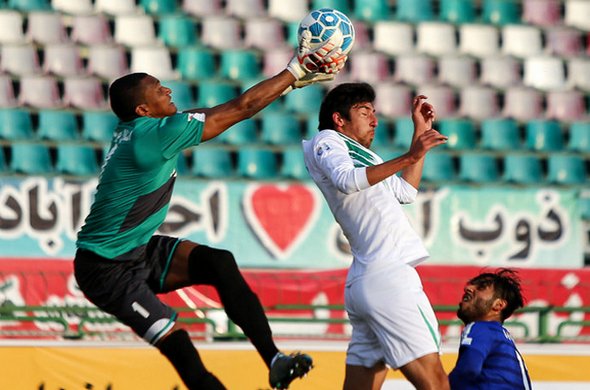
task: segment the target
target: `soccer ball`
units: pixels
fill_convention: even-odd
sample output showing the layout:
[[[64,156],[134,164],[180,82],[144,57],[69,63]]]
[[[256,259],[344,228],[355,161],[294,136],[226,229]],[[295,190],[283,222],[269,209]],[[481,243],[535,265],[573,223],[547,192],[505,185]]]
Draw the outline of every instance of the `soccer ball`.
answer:
[[[337,10],[329,8],[323,8],[312,11],[302,19],[299,25],[297,37],[299,42],[302,32],[306,30],[310,31],[312,36],[311,43],[312,48],[319,46],[333,36],[338,36],[341,43],[340,46],[345,55],[352,49],[355,37],[354,27],[348,17],[343,13]]]

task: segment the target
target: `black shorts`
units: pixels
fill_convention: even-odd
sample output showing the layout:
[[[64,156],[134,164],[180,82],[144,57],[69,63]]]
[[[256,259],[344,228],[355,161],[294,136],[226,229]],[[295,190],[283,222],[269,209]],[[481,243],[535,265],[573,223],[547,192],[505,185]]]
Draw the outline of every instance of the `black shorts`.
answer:
[[[132,328],[134,332],[153,345],[174,326],[177,315],[172,308],[160,301],[155,294],[164,292],[163,283],[175,249],[180,240],[176,238],[163,236],[153,236],[146,246],[135,249],[133,259],[124,261],[104,258],[91,251],[81,249],[77,250],[74,262],[74,273],[78,285],[89,301],[104,311],[113,315],[124,324]]]

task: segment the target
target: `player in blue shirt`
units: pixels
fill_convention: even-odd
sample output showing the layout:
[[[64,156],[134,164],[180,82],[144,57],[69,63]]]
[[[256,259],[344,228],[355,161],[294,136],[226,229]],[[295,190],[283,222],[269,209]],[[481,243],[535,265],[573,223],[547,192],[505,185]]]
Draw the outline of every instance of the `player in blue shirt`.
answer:
[[[502,324],[517,309],[523,306],[524,302],[519,279],[515,270],[502,268],[492,273],[483,273],[467,282],[457,315],[466,325],[462,333],[458,359],[455,367],[449,375],[451,390],[506,390],[531,389],[531,381],[524,361],[507,329]]]

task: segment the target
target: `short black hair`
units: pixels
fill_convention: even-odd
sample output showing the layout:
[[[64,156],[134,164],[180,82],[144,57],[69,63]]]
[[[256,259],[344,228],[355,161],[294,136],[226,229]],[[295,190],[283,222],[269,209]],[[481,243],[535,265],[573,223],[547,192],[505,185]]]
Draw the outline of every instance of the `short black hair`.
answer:
[[[109,90],[109,96],[111,108],[120,120],[125,121],[129,121],[134,119],[138,116],[135,111],[136,107],[143,103],[143,94],[142,81],[149,75],[146,73],[132,73],[121,77],[111,83]]]
[[[501,311],[502,322],[511,316],[516,309],[523,307],[525,301],[522,290],[521,281],[516,270],[505,268],[500,268],[493,272],[484,272],[471,279],[468,283],[475,286],[479,289],[486,288],[491,285],[494,289],[494,298],[504,299],[507,303],[506,307]]]
[[[319,130],[335,128],[332,118],[333,113],[338,112],[344,118],[350,120],[350,110],[355,104],[367,102],[374,103],[376,95],[372,86],[367,83],[343,83],[330,90],[324,98],[320,107],[319,120]]]

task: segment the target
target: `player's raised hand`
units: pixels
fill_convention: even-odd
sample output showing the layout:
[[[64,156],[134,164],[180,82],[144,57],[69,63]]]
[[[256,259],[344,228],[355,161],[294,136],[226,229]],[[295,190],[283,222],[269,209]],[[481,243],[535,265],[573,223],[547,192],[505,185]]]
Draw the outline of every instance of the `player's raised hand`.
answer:
[[[341,36],[335,35],[318,47],[312,48],[310,42],[312,34],[308,31],[303,31],[296,54],[288,64],[287,69],[299,80],[310,73],[315,73],[336,74],[342,69],[348,57],[342,51],[340,47],[341,43]]]
[[[412,113],[412,119],[415,126],[415,129],[421,132],[432,128],[434,120],[436,116],[435,109],[430,103],[426,102],[427,97],[423,95],[419,95],[414,98],[413,102]]]

